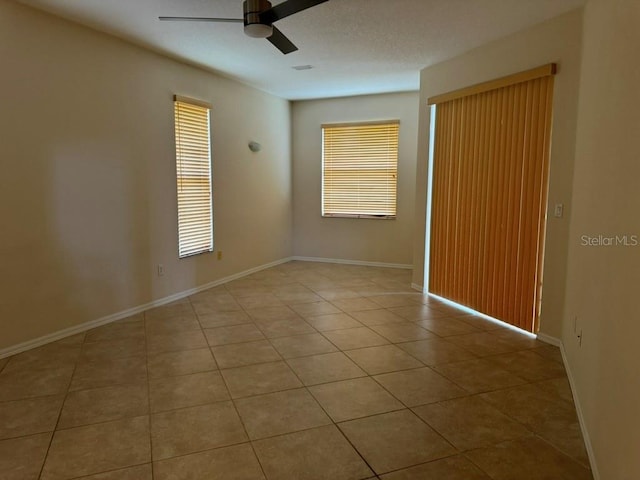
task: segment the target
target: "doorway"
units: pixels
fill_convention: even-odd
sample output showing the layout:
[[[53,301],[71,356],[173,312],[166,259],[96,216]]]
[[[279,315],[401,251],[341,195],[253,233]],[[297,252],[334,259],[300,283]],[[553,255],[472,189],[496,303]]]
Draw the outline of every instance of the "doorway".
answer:
[[[427,261],[425,267],[425,282],[429,292],[532,333],[537,333],[539,326],[547,204],[549,157],[551,134],[554,64],[549,65],[428,99],[432,109],[427,232]]]

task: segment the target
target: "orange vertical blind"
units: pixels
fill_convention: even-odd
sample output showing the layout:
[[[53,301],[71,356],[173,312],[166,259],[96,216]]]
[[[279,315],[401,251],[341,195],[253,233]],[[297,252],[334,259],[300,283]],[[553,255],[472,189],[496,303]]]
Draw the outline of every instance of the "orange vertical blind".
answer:
[[[532,332],[537,331],[542,277],[542,256],[546,217],[548,162],[550,142],[554,66],[537,69],[539,74],[524,72],[513,77],[513,83],[504,79],[471,88],[459,95],[449,94],[429,100],[437,103],[433,168],[429,286],[430,292]]]

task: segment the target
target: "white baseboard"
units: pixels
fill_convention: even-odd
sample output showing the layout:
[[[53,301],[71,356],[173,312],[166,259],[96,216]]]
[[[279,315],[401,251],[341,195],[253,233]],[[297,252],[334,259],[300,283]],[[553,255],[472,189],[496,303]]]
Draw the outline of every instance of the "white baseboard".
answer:
[[[591,469],[594,480],[600,480],[600,476],[598,471],[594,453],[588,430],[587,430],[581,405],[578,397],[573,375],[567,359],[563,342],[558,338],[542,333],[538,333],[537,337],[540,341],[559,347],[561,352],[563,362],[569,382],[576,411],[588,456]]]
[[[562,346],[562,342],[558,338],[542,333],[539,332],[536,336],[538,340],[542,341],[543,342],[557,347],[561,347]]]
[[[273,262],[249,269],[208,283],[191,289],[180,292],[122,311],[61,330],[12,346],[0,349],[0,359],[20,353],[73,335],[132,316],[150,309],[170,303],[211,288],[287,262],[292,260],[292,258],[285,258]]]
[[[122,311],[61,330],[12,346],[0,349],[0,359],[20,353],[100,326],[132,316],[150,309],[170,303],[208,289],[249,275],[293,260],[357,265],[409,269],[413,268],[411,265],[356,261],[349,260],[308,257],[288,257],[237,273],[185,291],[180,292]]]
[[[577,392],[573,375],[567,359],[563,343],[559,340],[558,340],[565,368],[570,385],[575,407],[582,433],[593,477],[594,480],[600,480],[600,476],[596,462],[595,455],[588,431],[579,399],[576,392]]]
[[[294,256],[289,260],[311,262],[327,263],[342,264],[363,266],[408,269],[413,269],[413,265],[405,264],[388,263],[380,262],[371,262],[354,260],[338,259],[316,257]]]

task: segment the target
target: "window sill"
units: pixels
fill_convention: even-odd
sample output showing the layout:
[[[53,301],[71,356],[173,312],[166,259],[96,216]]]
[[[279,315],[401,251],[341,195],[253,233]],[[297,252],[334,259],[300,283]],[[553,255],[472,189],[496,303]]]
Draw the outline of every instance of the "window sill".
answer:
[[[213,248],[209,249],[208,247],[207,249],[194,252],[182,255],[179,255],[179,260],[185,259],[213,252]]]

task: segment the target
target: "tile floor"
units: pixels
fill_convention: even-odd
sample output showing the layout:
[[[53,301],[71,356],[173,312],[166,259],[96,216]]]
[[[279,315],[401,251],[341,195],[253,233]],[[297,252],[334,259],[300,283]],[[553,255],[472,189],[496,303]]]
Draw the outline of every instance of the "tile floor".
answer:
[[[0,361],[0,477],[6,480],[29,479],[159,480],[180,479],[292,479],[479,480],[592,479],[569,387],[558,349],[480,318],[473,317],[410,290],[409,270],[298,262],[290,262],[185,299]]]

